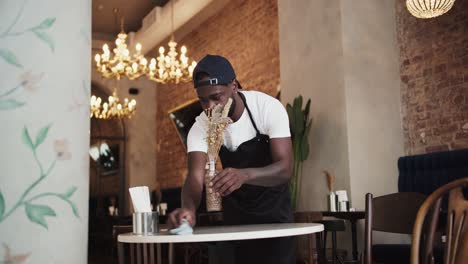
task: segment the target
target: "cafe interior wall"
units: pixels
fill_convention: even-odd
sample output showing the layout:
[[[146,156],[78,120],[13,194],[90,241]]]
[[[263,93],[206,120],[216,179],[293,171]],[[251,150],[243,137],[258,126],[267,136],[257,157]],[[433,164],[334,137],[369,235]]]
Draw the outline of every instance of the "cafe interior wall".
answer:
[[[125,187],[126,203],[125,213],[129,213],[131,208],[131,203],[129,198],[128,187],[147,185],[151,191],[159,187],[156,178],[156,158],[155,135],[157,132],[157,124],[155,118],[156,101],[154,99],[156,95],[156,83],[142,77],[140,79],[131,81],[123,77],[118,85],[118,95],[121,101],[126,97],[137,101],[137,108],[135,114],[129,119],[124,120],[127,138],[125,154],[126,159],[125,164],[126,189]],[[113,88],[115,84],[115,80],[103,79],[93,67],[92,70],[92,81],[100,85],[99,86],[105,89],[107,94],[112,94]],[[129,93],[129,88],[138,88],[138,95],[133,95]]]
[[[403,1],[397,1],[397,34],[400,51],[399,59],[401,75],[401,91],[403,130],[405,142],[405,151],[408,155],[412,155],[468,148],[468,7],[468,1],[456,1],[451,9],[445,14],[439,17],[427,20],[416,18],[407,12]]]
[[[89,116],[90,68],[89,60],[91,45],[91,1],[19,1],[9,0],[0,2],[0,120],[1,124],[0,151],[0,263],[87,263],[87,248],[89,180]]]
[[[404,155],[400,111],[400,89],[397,42],[396,38],[394,1],[330,1],[322,0],[313,2],[305,0],[293,1],[279,0],[280,60],[281,83],[283,102],[289,102],[299,94],[311,99],[311,115],[314,120],[310,136],[311,153],[303,166],[303,176],[299,210],[327,210],[327,195],[328,191],[325,176],[321,173],[325,168],[336,175],[336,189],[344,189],[348,191],[352,207],[363,210],[365,193],[370,192],[380,195],[397,191],[397,157]],[[390,237],[382,237],[382,242],[395,240]]]

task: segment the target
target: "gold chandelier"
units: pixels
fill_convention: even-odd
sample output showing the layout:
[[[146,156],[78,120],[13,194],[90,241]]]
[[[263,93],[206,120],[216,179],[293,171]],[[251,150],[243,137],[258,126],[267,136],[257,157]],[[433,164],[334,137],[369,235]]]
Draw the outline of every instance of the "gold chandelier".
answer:
[[[135,80],[141,76],[146,75],[149,79],[159,83],[172,83],[189,82],[192,78],[192,72],[196,65],[196,61],[192,61],[189,65],[189,59],[186,55],[188,50],[184,45],[180,49],[180,57],[177,51],[177,43],[174,39],[174,14],[173,1],[171,1],[171,23],[172,29],[171,34],[171,38],[168,44],[169,48],[167,55],[165,55],[165,49],[161,46],[159,49],[159,55],[156,60],[154,57],[149,60],[141,53],[142,46],[139,42],[135,46],[135,53],[131,55],[126,43],[127,35],[124,31],[123,24],[123,19],[121,19],[121,31],[115,41],[115,48],[112,50],[113,56],[108,45],[104,44],[102,48],[103,52],[95,55],[96,69],[104,78],[115,78],[119,80],[123,75],[131,80]],[[119,11],[115,8],[113,12],[117,13]]]
[[[136,99],[129,100],[125,97],[123,104],[121,103],[119,98],[117,95],[117,88],[115,88],[113,94],[108,97],[108,101],[101,104],[104,101],[99,97],[94,96],[96,95],[92,95],[90,101],[90,117],[92,117],[99,119],[127,118],[131,118],[134,113],[135,113],[136,109]]]
[[[406,0],[406,5],[409,12],[414,16],[418,18],[433,18],[441,15],[447,12],[451,9],[454,4],[455,0]]]
[[[127,79],[134,80],[147,73],[148,69],[147,65],[148,61],[141,53],[142,46],[139,42],[135,46],[136,53],[131,55],[126,43],[127,35],[124,31],[123,24],[123,19],[121,19],[121,31],[118,35],[115,41],[115,47],[113,50],[113,56],[111,57],[109,46],[105,43],[102,48],[103,52],[104,53],[95,55],[96,69],[104,78],[115,78],[119,80],[123,76],[127,76]],[[118,9],[114,9],[114,13],[118,13]]]
[[[174,12],[173,1],[171,1],[171,38],[168,44],[169,48],[167,55],[164,54],[165,50],[162,45],[159,49],[159,55],[157,59],[152,58],[149,65],[149,70],[147,74],[148,78],[159,83],[174,83],[187,82],[191,81],[193,71],[196,65],[195,60],[189,65],[189,59],[186,55],[188,49],[183,45],[180,50],[180,55],[177,59],[178,54],[176,49],[177,43],[174,39]]]

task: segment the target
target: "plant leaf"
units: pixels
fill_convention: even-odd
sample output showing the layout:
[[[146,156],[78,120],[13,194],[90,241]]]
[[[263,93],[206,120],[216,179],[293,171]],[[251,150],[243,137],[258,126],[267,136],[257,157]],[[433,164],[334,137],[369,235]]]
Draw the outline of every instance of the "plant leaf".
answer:
[[[70,206],[72,207],[72,210],[74,214],[77,218],[80,218],[78,209],[75,204],[75,202],[74,204],[71,200],[70,202]]]
[[[49,125],[42,128],[40,130],[36,136],[35,147],[36,148],[44,141],[47,136],[49,129],[51,126],[51,124],[49,124]]]
[[[308,120],[309,119],[310,107],[311,101],[309,98],[308,100],[305,107],[304,112],[305,116],[305,120]]]
[[[3,59],[8,63],[17,67],[22,68],[24,67],[19,63],[19,62],[15,54],[12,52],[6,49],[0,49],[0,57]]]
[[[35,29],[47,29],[51,27],[54,23],[56,19],[55,17],[49,17],[42,21],[39,25],[34,28]]]
[[[4,198],[2,193],[0,191],[0,218],[2,217],[5,211],[5,203]]]
[[[300,148],[300,160],[301,162],[306,160],[309,154],[309,148],[308,137],[306,133],[304,133],[301,141]]]
[[[23,143],[27,146],[32,150],[36,149],[35,148],[30,136],[28,130],[25,125],[22,131],[22,139]]]
[[[302,138],[302,135],[304,131],[304,114],[301,109],[302,108],[298,108],[294,107],[294,124],[295,136]]]
[[[294,99],[293,106],[293,108],[298,108],[302,110],[302,102],[303,100],[302,95],[299,96]]]
[[[48,45],[52,51],[53,53],[54,51],[54,42],[50,36],[45,32],[36,30],[32,30],[32,31],[37,37]]]
[[[54,210],[48,206],[42,205],[36,205],[28,203],[26,203],[25,206],[26,213],[29,219],[29,220],[42,226],[48,229],[48,226],[46,221],[45,216],[56,216],[56,214]]]
[[[4,100],[0,100],[0,110],[8,110],[18,108],[26,104],[25,103],[25,102],[18,101],[14,99],[8,99]]]
[[[68,198],[70,198],[74,193],[77,189],[77,187],[75,186],[71,186],[63,195]]]

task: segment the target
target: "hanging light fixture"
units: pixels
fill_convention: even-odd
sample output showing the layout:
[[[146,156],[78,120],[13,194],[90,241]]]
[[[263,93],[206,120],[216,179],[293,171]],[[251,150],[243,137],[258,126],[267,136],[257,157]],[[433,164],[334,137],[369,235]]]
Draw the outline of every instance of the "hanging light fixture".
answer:
[[[112,56],[108,44],[104,44],[102,49],[104,53],[95,55],[96,69],[104,78],[115,78],[119,80],[122,76],[126,76],[128,79],[133,80],[138,78],[146,73],[148,60],[141,54],[142,45],[138,42],[135,46],[135,53],[131,55],[126,43],[127,35],[124,30],[124,20],[121,16],[120,21],[120,32],[115,41],[115,48],[112,50],[113,54]],[[119,10],[118,8],[114,8],[114,14],[117,22]]]
[[[406,0],[406,5],[409,12],[414,16],[418,18],[433,18],[441,15],[447,12],[451,9],[454,4],[455,0]]]
[[[156,59],[152,58],[149,65],[149,70],[147,74],[148,78],[159,83],[172,83],[189,82],[192,78],[192,73],[196,65],[195,60],[189,65],[189,59],[186,55],[188,49],[183,45],[180,50],[180,55],[178,59],[177,44],[174,39],[174,0],[171,0],[171,38],[168,44],[169,48],[167,55],[165,55],[165,49],[162,45],[159,49],[159,55]]]
[[[127,97],[122,104],[117,94],[117,88],[115,87],[112,95],[108,97],[108,101],[103,103],[103,100],[99,97],[92,95],[90,99],[90,117],[93,118],[102,119],[125,118],[131,118],[136,110],[136,99],[129,100]]]
[[[125,76],[131,80],[133,80],[145,74],[147,66],[147,59],[141,53],[141,44],[137,43],[135,48],[137,52],[131,56],[126,43],[127,34],[124,31],[124,19],[120,18],[120,32],[115,42],[115,46],[112,57],[107,43],[103,45],[103,54],[95,54],[96,70],[104,77],[110,79],[115,78],[116,82],[112,96],[107,97],[109,101],[105,102],[99,97],[92,95],[90,99],[90,117],[100,119],[125,118],[129,118],[135,113],[136,107],[136,99],[129,100],[126,97],[122,103],[117,94],[117,85],[122,76]],[[113,9],[116,21],[118,20],[119,9],[115,8]]]

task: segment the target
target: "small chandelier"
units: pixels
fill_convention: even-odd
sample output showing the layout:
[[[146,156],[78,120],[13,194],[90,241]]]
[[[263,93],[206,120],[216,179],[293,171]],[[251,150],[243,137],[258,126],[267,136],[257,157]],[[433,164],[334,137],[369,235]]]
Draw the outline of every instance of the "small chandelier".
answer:
[[[115,78],[120,80],[121,76],[126,76],[128,79],[133,80],[138,78],[148,72],[147,65],[148,61],[141,53],[142,45],[138,42],[135,47],[136,53],[131,55],[126,43],[127,35],[124,31],[123,19],[122,17],[120,26],[121,31],[118,35],[115,41],[116,46],[113,50],[113,56],[111,57],[109,46],[105,43],[102,49],[104,53],[95,55],[96,69],[104,78]],[[114,9],[114,12],[117,18],[118,9]]]
[[[136,108],[136,99],[129,100],[125,97],[123,104],[120,101],[117,95],[116,88],[112,95],[108,97],[108,102],[104,102],[102,105],[100,104],[104,101],[99,97],[94,96],[93,94],[90,100],[90,117],[93,117],[99,119],[128,118],[131,118],[135,112]]]
[[[418,18],[433,18],[441,15],[447,12],[451,9],[454,4],[455,0],[406,0],[406,5],[409,12],[414,16]]]
[[[159,55],[157,59],[152,58],[149,65],[149,70],[146,77],[161,84],[172,83],[188,82],[192,80],[192,74],[196,64],[195,60],[189,65],[189,59],[186,55],[188,49],[183,45],[180,50],[180,57],[176,58],[178,54],[176,49],[177,43],[174,39],[174,9],[173,4],[174,0],[171,0],[171,28],[172,26],[171,38],[168,44],[169,48],[167,55],[164,54],[165,50],[162,45],[159,49]]]

